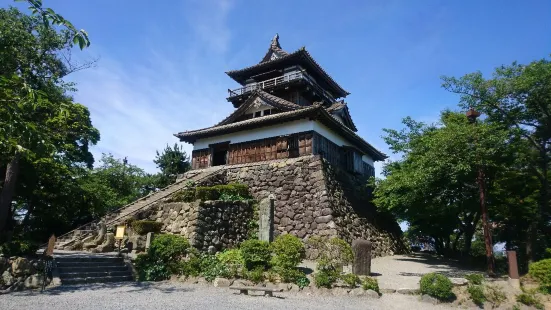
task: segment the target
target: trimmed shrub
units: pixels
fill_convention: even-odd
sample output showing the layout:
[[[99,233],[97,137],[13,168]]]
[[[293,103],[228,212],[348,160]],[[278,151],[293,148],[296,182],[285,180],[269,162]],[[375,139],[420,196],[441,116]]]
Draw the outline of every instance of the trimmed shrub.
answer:
[[[260,266],[257,267],[251,270],[246,273],[246,278],[256,284],[264,281],[264,267]]]
[[[147,254],[139,254],[134,261],[135,266],[138,272],[138,277],[140,281],[161,281],[170,278],[170,272],[166,264],[157,260],[150,255],[146,253]]]
[[[483,275],[479,274],[469,274],[465,276],[465,280],[466,278],[468,280],[470,284],[477,285],[481,285],[484,279]]]
[[[362,282],[362,288],[365,290],[372,290],[380,294],[380,292],[378,282],[376,278],[369,277],[365,277],[363,281]]]
[[[288,234],[284,234],[286,235],[281,235],[275,238],[274,242],[271,243],[272,250],[275,255],[271,260],[273,266],[278,266],[282,268],[287,269],[296,267],[300,263],[301,263],[305,256],[305,251],[304,246],[302,242],[298,237]]]
[[[486,301],[486,297],[484,293],[483,287],[480,285],[469,285],[467,289],[468,294],[469,292],[470,297],[475,304],[482,307],[485,301]]]
[[[295,282],[300,278],[305,276],[305,274],[301,271],[295,268],[285,268],[277,266],[275,266],[272,270],[278,274],[282,282],[290,283],[294,283]]]
[[[344,240],[339,238],[335,238],[329,239],[322,237],[313,236],[313,237],[308,238],[307,243],[309,248],[317,250],[321,254],[320,259],[325,259],[335,268],[348,264],[352,262],[354,258],[353,251],[350,245]]]
[[[245,240],[240,246],[241,253],[246,265],[247,269],[250,270],[257,268],[266,268],[271,260],[271,254],[272,254],[270,245],[267,241],[255,240]]]
[[[540,289],[544,292],[551,293],[551,259],[546,259],[530,264],[529,269],[529,275],[538,281],[540,285]]]
[[[242,200],[251,198],[248,188],[248,186],[244,184],[231,183],[226,185],[218,185],[207,187],[197,187],[195,191],[195,198],[205,201],[208,200],[218,200],[222,198],[227,201]]]
[[[176,235],[164,234],[160,234],[162,235],[155,236],[148,251],[149,255],[156,259],[166,263],[172,263],[177,262],[185,256],[186,252],[190,246],[189,242],[185,237]]]
[[[207,281],[211,282],[217,277],[223,277],[228,278],[231,276],[230,273],[224,264],[221,263],[216,256],[212,255],[204,254],[206,255],[201,256],[200,266],[201,274]]]
[[[519,295],[516,298],[517,301],[528,306],[532,306],[536,308],[536,309],[540,309],[543,310],[544,306],[541,302],[536,296],[532,294],[523,293]]]
[[[361,282],[360,278],[356,275],[354,274],[345,274],[340,276],[341,280],[349,287],[351,288],[355,288],[357,285],[358,284],[362,283]]]
[[[301,275],[303,276],[299,277],[295,280],[295,284],[301,289],[302,289],[309,286],[310,285],[310,281],[305,275]]]
[[[195,200],[196,198],[196,193],[194,188],[189,188],[191,189],[184,189],[175,193],[169,198],[169,202],[191,202]]]
[[[551,258],[551,248],[546,248],[544,253],[544,257],[547,258]]]
[[[225,250],[224,252],[216,254],[217,259],[219,260],[221,264],[225,265],[226,268],[231,277],[234,278],[242,275],[245,268],[245,261],[242,255],[241,250],[237,249],[232,249],[230,250]]]
[[[353,262],[354,258],[353,250],[349,244],[345,240],[338,238],[333,238],[329,240],[329,251],[331,259],[337,263],[341,265],[345,265]]]
[[[318,271],[314,276],[314,280],[316,287],[320,288],[321,287],[328,288],[332,288],[332,285],[336,282],[337,278],[337,274],[333,272],[323,271]]]
[[[130,222],[130,224],[134,232],[139,235],[144,235],[150,232],[156,233],[160,233],[164,223],[148,220],[135,220]]]
[[[436,298],[440,300],[446,300],[451,299],[454,295],[452,291],[453,285],[449,279],[443,275],[435,273],[428,273],[421,277],[420,284],[420,292]]]

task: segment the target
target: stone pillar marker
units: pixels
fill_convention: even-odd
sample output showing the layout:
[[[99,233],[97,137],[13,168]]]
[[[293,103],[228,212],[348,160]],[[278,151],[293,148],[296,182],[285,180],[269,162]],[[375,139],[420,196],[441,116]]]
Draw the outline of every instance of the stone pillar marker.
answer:
[[[146,238],[145,249],[148,249],[150,246],[152,242],[154,237],[154,233],[150,232],[148,234],[147,232]]]
[[[367,240],[357,239],[352,242],[352,247],[354,254],[354,260],[352,268],[352,272],[357,275],[364,275],[369,276],[371,272],[371,252],[372,246],[371,242]]]
[[[510,286],[520,289],[520,283],[518,269],[517,259],[516,255],[516,251],[507,251],[508,265],[508,276],[509,274],[508,282]]]
[[[258,236],[259,240],[271,242],[273,241],[273,227],[275,196],[272,194],[267,198],[262,199],[259,206],[259,229]]]

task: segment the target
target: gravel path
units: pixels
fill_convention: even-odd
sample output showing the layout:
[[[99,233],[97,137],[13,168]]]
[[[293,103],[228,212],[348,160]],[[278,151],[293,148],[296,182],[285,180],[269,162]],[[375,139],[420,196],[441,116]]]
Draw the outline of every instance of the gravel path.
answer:
[[[318,309],[322,310],[337,309],[449,309],[444,305],[433,305],[419,301],[417,296],[410,296],[398,294],[386,294],[378,300],[370,299],[363,297],[341,297],[308,295],[304,293],[294,294],[289,292],[281,293],[276,293],[277,297],[270,298],[261,296],[246,296],[240,295],[226,288],[216,288],[208,286],[186,284],[175,282],[162,282],[160,283],[123,283],[60,287],[49,290],[44,293],[34,292],[19,292],[0,296],[0,309],[6,310],[17,309],[33,310],[56,309],[90,309],[94,310],[105,309],[129,309],[133,310],[146,309],[202,309],[217,310],[240,309]]]
[[[418,289],[421,276],[428,273],[435,272],[443,274],[450,278],[463,277],[467,274],[474,273],[480,273],[480,270],[467,269],[458,265],[455,261],[442,258],[438,258],[432,255],[421,253],[416,253],[409,255],[400,255],[381,257],[372,259],[371,275],[377,278],[381,289],[392,289],[407,288]],[[304,261],[301,266],[315,271],[316,261]],[[349,273],[352,266],[347,266],[343,269]]]
[[[376,258],[372,260],[372,267],[371,271],[378,280],[381,288],[418,288],[421,276],[427,273],[435,272],[443,274],[448,277],[452,278],[459,277],[463,277],[467,274],[478,272],[480,271],[470,269],[466,269],[457,265],[455,261],[436,257],[426,254],[417,253],[410,255],[399,255]]]

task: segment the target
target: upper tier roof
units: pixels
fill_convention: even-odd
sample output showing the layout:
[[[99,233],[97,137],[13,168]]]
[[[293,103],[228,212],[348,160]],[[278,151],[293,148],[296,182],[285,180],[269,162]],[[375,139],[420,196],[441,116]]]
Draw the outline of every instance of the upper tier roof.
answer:
[[[273,39],[267,52],[260,62],[255,65],[238,70],[234,70],[226,72],[229,76],[242,85],[251,77],[278,67],[282,68],[287,66],[298,65],[304,66],[308,73],[314,76],[319,84],[322,80],[327,91],[331,92],[335,98],[345,97],[350,94],[339,85],[313,58],[307,50],[303,47],[294,52],[290,53],[285,52],[281,47],[279,43],[279,37],[277,34]]]

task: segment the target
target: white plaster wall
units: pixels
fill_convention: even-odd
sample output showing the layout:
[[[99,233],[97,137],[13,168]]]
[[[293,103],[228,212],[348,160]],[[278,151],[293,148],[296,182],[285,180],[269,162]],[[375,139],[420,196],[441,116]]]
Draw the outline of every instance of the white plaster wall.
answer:
[[[261,139],[313,130],[322,135],[339,146],[345,145],[349,146],[353,146],[353,144],[334,132],[326,126],[317,121],[307,120],[303,119],[271,126],[249,130],[213,137],[197,140],[194,144],[193,149],[195,150],[208,148],[210,144],[212,144],[229,141],[232,144]],[[367,155],[363,155],[361,160],[373,166],[374,163],[372,158]]]
[[[340,146],[344,145],[349,146],[353,146],[353,144],[339,135],[334,132],[326,126],[318,121],[314,121],[314,131],[315,131],[322,135],[334,143]],[[367,155],[363,155],[362,158],[363,161],[373,166],[374,162],[372,158],[371,157]]]
[[[298,120],[290,122],[285,122],[281,124],[260,128],[243,131],[230,134],[197,140],[194,144],[193,150],[195,150],[208,148],[210,143],[211,144],[228,141],[232,144],[278,136],[313,130],[313,122],[309,120]]]

